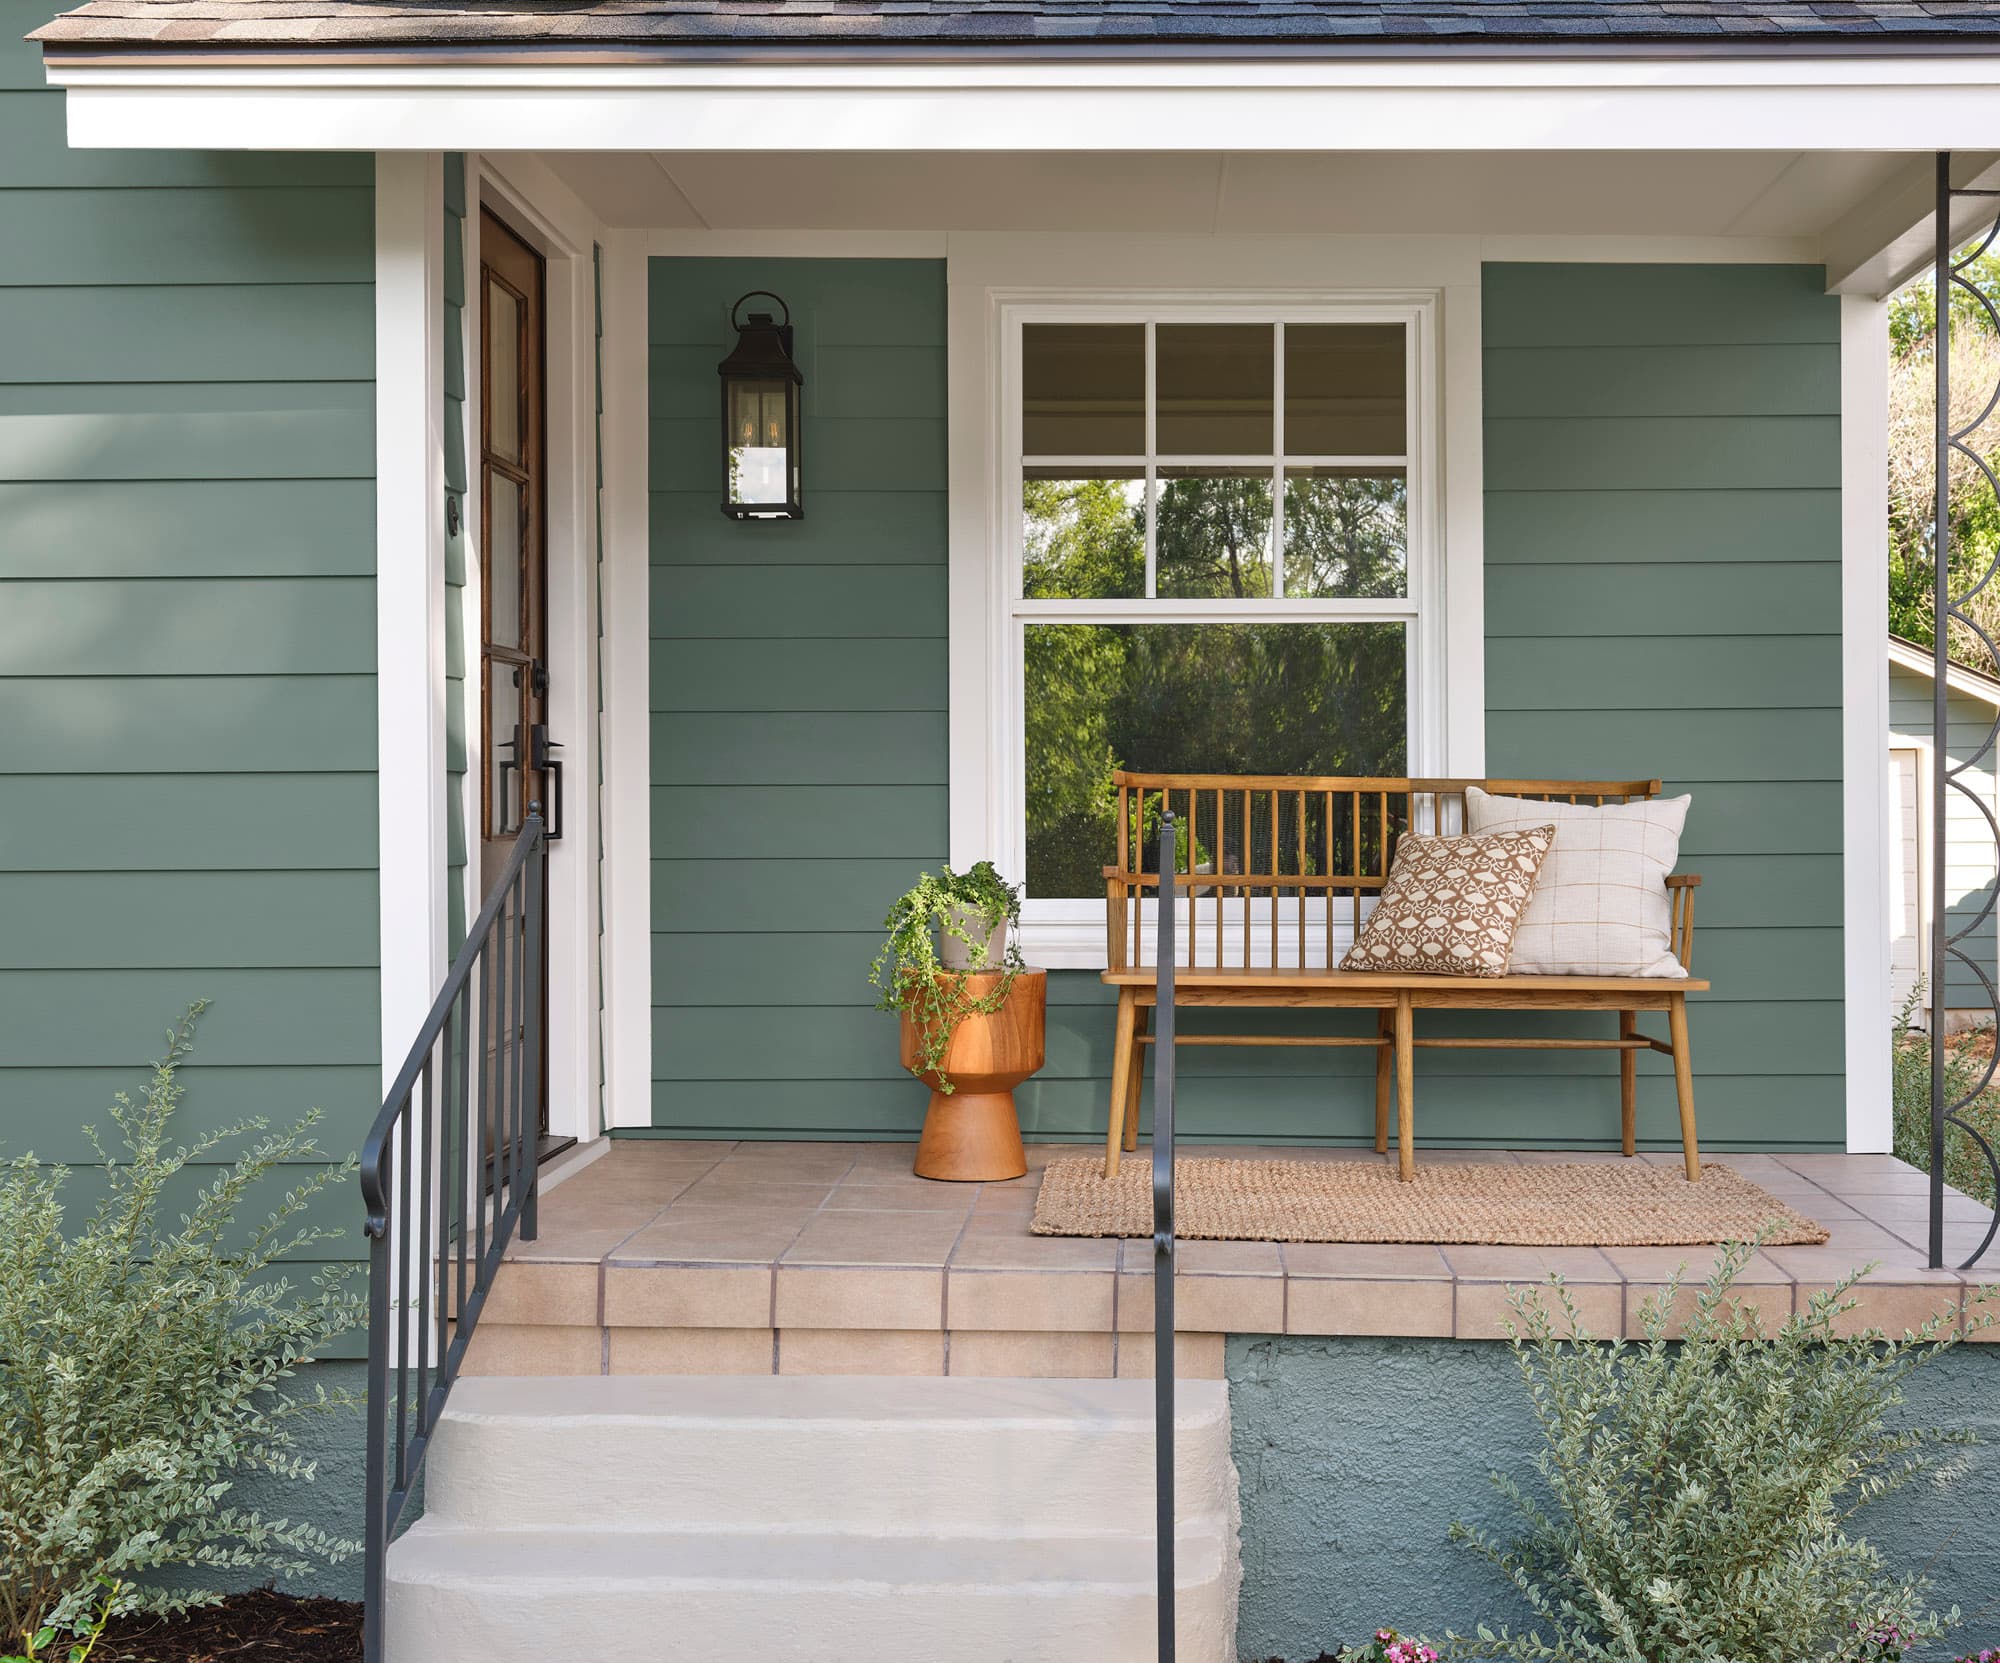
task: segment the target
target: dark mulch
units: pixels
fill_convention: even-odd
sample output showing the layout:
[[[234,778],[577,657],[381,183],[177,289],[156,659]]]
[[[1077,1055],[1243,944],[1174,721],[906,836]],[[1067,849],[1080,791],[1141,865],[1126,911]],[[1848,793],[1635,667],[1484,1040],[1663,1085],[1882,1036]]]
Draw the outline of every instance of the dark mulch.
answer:
[[[290,1596],[267,1589],[229,1597],[216,1606],[199,1609],[173,1619],[139,1616],[119,1620],[110,1627],[92,1655],[92,1663],[277,1663],[356,1663],[361,1654],[362,1606],[331,1598]]]

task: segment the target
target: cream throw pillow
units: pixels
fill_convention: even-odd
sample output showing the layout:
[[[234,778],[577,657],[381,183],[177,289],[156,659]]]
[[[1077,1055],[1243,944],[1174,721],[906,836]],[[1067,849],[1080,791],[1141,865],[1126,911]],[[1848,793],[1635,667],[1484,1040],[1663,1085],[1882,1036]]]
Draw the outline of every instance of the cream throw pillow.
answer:
[[[1467,787],[1467,830],[1488,833],[1553,823],[1556,836],[1513,944],[1508,969],[1513,974],[1679,977],[1686,973],[1672,952],[1670,903],[1664,880],[1675,866],[1691,796],[1595,806],[1506,797]]]
[[[1375,908],[1361,934],[1341,963],[1344,970],[1498,977],[1507,973],[1510,945],[1529,904],[1537,873],[1551,846],[1554,828],[1547,823],[1488,836],[1431,837],[1407,834],[1397,843],[1392,865]]]

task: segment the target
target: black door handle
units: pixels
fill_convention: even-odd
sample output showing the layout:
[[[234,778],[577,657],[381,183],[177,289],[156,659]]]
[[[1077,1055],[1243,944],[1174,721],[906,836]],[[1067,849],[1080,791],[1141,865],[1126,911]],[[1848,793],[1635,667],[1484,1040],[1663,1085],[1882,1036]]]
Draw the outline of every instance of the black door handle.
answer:
[[[547,777],[550,802],[550,815],[545,835],[549,842],[560,840],[563,834],[563,764],[551,754],[562,748],[560,742],[550,741],[546,723],[537,723],[530,729],[532,767]]]

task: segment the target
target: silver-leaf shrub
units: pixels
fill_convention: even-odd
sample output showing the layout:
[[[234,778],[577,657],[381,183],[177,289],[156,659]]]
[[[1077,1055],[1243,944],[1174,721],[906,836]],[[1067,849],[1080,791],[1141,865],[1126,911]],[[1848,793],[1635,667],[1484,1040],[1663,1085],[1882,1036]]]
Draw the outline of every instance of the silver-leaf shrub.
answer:
[[[1956,1341],[1958,1311],[1949,1309],[1898,1341],[1876,1330],[1847,1331],[1857,1271],[1767,1334],[1732,1286],[1757,1244],[1726,1246],[1708,1283],[1693,1295],[1679,1342],[1667,1339],[1679,1279],[1642,1306],[1643,1342],[1592,1343],[1569,1291],[1552,1281],[1559,1317],[1536,1289],[1516,1293],[1510,1335],[1542,1438],[1530,1484],[1496,1472],[1492,1481],[1518,1514],[1519,1536],[1507,1542],[1460,1523],[1452,1532],[1498,1566],[1529,1609],[1536,1628],[1449,1636],[1445,1655],[1562,1663],[1854,1663],[1896,1656],[1909,1644],[1941,1635],[1959,1614],[1932,1611],[1924,1577],[1892,1574],[1874,1545],[1848,1531],[1854,1510],[1932,1469],[1942,1448],[1971,1442],[1969,1435],[1892,1427],[1909,1374]]]
[[[344,1394],[287,1390],[297,1368],[356,1325],[365,1311],[343,1266],[322,1266],[300,1287],[284,1274],[280,1261],[307,1256],[338,1233],[308,1222],[308,1205],[353,1166],[325,1161],[310,1135],[317,1113],[276,1135],[258,1118],[173,1146],[167,1131],[183,1089],[176,1079],[203,1007],[197,1004],[175,1029],[139,1103],[120,1093],[111,1111],[123,1153],[109,1153],[93,1128],[103,1196],[78,1222],[70,1216],[71,1171],[26,1154],[0,1165],[0,1650],[47,1627],[86,1627],[104,1586],[116,1584],[120,1607],[171,1612],[218,1597],[198,1585],[209,1572],[293,1574],[353,1552],[355,1545],[299,1522],[267,1519],[230,1502],[235,1480],[252,1472],[310,1481],[314,1464],[298,1454],[293,1433],[302,1415],[352,1407]],[[255,1190],[268,1211],[258,1222],[237,1222]]]

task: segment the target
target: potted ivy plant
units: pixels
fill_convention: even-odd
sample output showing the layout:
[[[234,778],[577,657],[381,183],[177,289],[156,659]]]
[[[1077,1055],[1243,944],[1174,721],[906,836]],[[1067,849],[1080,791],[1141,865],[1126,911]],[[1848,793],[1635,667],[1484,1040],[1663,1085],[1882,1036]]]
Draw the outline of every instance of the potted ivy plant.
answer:
[[[880,1008],[900,1015],[901,1063],[933,1093],[914,1169],[922,1176],[965,1181],[1020,1177],[1027,1169],[1011,1092],[1043,1063],[1046,977],[1025,967],[1018,939],[1020,892],[984,860],[965,872],[925,873],[893,904],[885,920],[886,937],[870,971]]]

